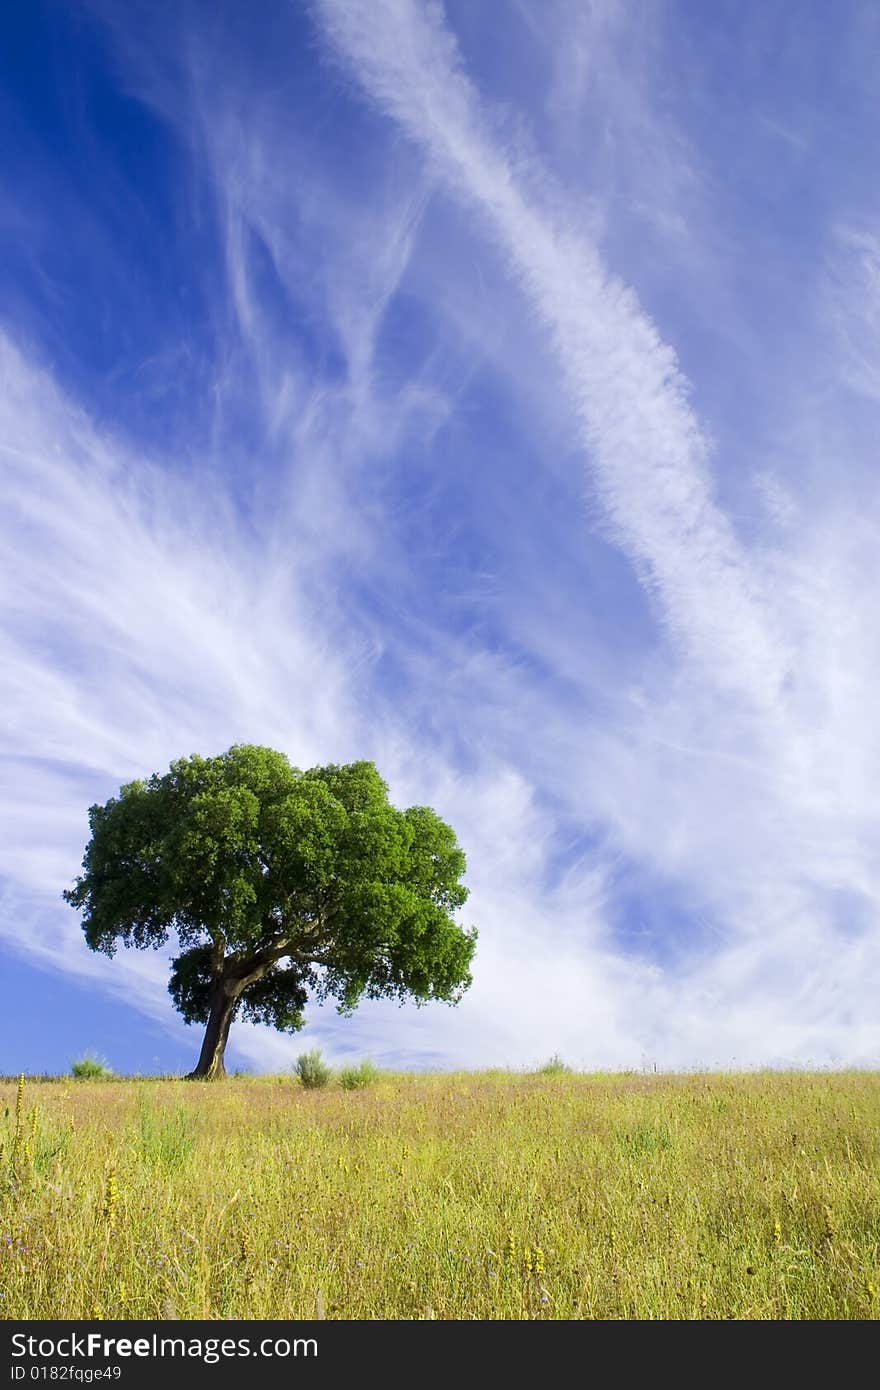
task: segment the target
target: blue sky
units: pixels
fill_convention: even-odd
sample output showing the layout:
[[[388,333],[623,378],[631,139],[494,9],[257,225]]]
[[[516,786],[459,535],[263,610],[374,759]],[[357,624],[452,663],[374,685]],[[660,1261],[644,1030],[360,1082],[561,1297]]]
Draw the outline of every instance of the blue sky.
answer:
[[[880,15],[874,4],[525,1],[317,0],[312,3],[35,3],[5,14],[0,52],[0,403],[3,727],[0,1071],[63,1070],[86,1048],[131,1072],[191,1066],[200,1038],[173,1014],[163,955],[92,956],[61,893],[79,871],[90,804],[183,755],[254,741],[283,749],[297,766],[374,758],[398,804],[431,804],[454,825],[469,859],[466,921],[481,929],[473,987],[458,1009],[364,1005],[350,1021],[317,1007],[294,1039],[237,1023],[228,1062],[255,1070],[288,1066],[304,1045],[409,1067],[532,1065],[555,1051],[581,1067],[880,1064],[880,836],[876,692],[880,670],[877,444],[880,397],[880,226],[876,176]]]

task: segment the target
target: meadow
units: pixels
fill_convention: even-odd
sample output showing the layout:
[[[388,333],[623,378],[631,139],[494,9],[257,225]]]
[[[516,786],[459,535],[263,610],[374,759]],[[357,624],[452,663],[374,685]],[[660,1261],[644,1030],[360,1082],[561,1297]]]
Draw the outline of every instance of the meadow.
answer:
[[[880,1306],[880,1077],[867,1072],[827,1073],[545,1075],[500,1073],[380,1076],[364,1089],[305,1089],[295,1077],[241,1077],[210,1085],[170,1079],[5,1079],[0,1090],[0,1318],[413,1319],[873,1319]]]

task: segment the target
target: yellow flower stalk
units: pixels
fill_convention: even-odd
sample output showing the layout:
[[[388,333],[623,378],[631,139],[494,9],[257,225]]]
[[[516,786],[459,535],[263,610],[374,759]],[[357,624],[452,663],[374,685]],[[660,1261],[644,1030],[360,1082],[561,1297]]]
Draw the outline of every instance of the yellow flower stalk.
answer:
[[[108,1230],[111,1231],[115,1229],[117,1216],[118,1190],[115,1164],[111,1164],[108,1170],[104,1201],[102,1211],[103,1218]]]

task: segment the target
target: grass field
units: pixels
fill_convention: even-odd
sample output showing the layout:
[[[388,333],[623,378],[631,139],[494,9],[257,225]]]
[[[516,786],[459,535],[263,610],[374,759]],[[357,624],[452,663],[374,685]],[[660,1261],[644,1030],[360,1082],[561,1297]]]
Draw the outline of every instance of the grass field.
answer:
[[[521,1075],[511,1073],[383,1076],[367,1090],[305,1090],[292,1078],[234,1078],[217,1086],[166,1080],[0,1082],[0,1317],[9,1318],[129,1318],[560,1319],[875,1318],[880,1298],[880,1076],[854,1072],[732,1075]]]

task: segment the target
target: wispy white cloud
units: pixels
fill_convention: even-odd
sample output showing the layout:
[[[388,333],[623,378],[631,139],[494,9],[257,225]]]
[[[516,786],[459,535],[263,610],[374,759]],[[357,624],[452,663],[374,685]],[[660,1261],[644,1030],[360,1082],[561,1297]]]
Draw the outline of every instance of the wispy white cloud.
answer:
[[[342,4],[325,0],[320,9],[332,41],[353,66],[368,92],[426,151],[453,192],[477,206],[509,258],[512,269],[553,340],[600,481],[603,500],[615,532],[658,594],[664,615],[686,647],[718,681],[764,702],[776,697],[787,670],[781,637],[775,635],[727,520],[713,500],[705,436],[687,401],[687,388],[671,348],[664,343],[632,292],[608,274],[593,244],[533,196],[526,178],[493,142],[474,89],[463,71],[440,9],[391,0],[378,5]]]
[[[843,378],[850,387],[874,401],[880,401],[880,234],[870,229],[840,228],[826,286],[828,310]]]
[[[438,7],[393,0],[380,7],[323,1],[320,8],[329,37],[371,98],[429,155],[450,192],[478,211],[547,331],[584,430],[583,439],[611,525],[611,534],[623,546],[653,593],[686,661],[671,686],[660,672],[651,672],[649,704],[615,749],[608,729],[580,740],[585,778],[602,758],[601,808],[627,845],[699,885],[723,921],[746,940],[712,966],[733,987],[736,961],[750,960],[749,989],[757,1010],[742,1006],[753,1027],[759,1011],[756,980],[777,946],[796,979],[840,949],[831,911],[823,911],[816,893],[843,882],[865,894],[866,918],[876,932],[877,886],[868,844],[846,828],[865,819],[864,769],[876,767],[877,746],[859,713],[876,659],[850,638],[862,626],[856,617],[841,627],[841,606],[851,611],[855,588],[846,560],[845,520],[794,541],[787,558],[742,545],[714,497],[707,442],[672,353],[631,293],[607,274],[594,244],[566,219],[560,197],[552,198],[498,145]],[[792,946],[811,963],[798,968],[787,955]],[[687,758],[695,733],[707,752]],[[853,719],[867,739],[852,741]],[[752,1050],[773,1046],[764,1033]],[[773,867],[755,870],[770,853]],[[639,832],[638,802],[646,812]]]

